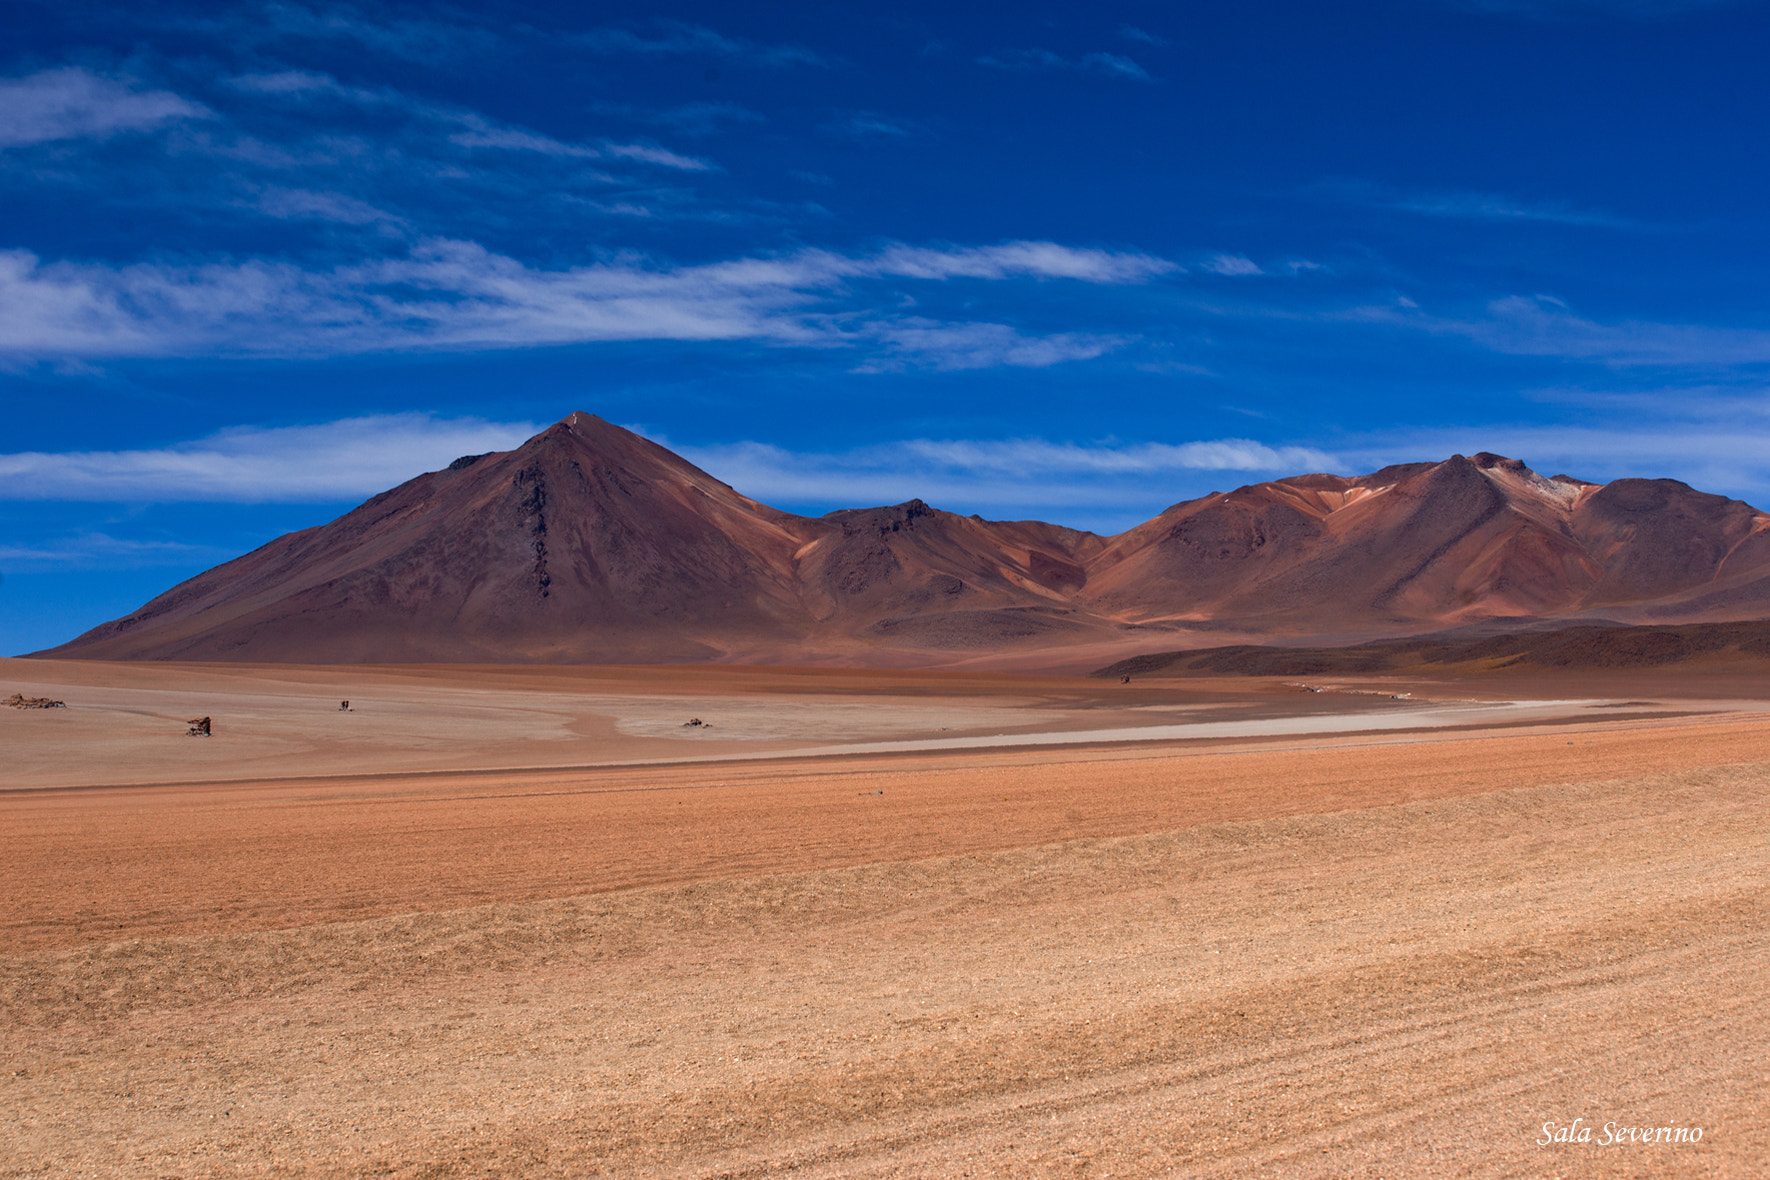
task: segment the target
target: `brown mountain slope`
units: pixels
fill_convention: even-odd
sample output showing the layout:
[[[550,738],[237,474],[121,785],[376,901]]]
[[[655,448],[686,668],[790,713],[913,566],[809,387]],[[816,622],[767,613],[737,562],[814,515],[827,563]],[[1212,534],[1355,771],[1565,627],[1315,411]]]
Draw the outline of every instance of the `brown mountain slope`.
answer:
[[[1178,505],[1110,542],[1096,563],[1082,598],[1109,612],[1135,618],[1238,619],[1285,631],[1316,632],[1514,616],[1542,618],[1622,606],[1626,613],[1701,614],[1704,609],[1754,609],[1769,602],[1763,581],[1770,572],[1770,518],[1741,502],[1700,493],[1676,481],[1627,479],[1602,486],[1560,475],[1548,480],[1516,461],[1484,453],[1438,463],[1406,465],[1355,478],[1315,475],[1264,483]]]
[[[939,511],[919,501],[804,518],[759,504],[642,437],[580,412],[510,452],[470,457],[378,496],[330,524],[292,534],[182,584],[133,613],[42,655],[108,658],[338,662],[510,661],[629,662],[709,660],[937,663],[1010,651],[1149,649],[1179,631],[1357,638],[1413,634],[1494,618],[1684,621],[1770,614],[1770,516],[1670,480],[1619,480],[1607,485],[1535,474],[1520,462],[1488,454],[1392,467],[1364,476],[1304,475],[1179,504],[1112,539],[1040,522],[996,522]]]
[[[1073,637],[1101,630],[1101,621],[1073,609],[1068,600],[1086,580],[1085,563],[1105,545],[1100,537],[1037,522],[991,522],[939,511],[917,500],[893,507],[837,511],[822,518],[831,530],[799,553],[799,570],[807,601],[819,619],[833,629],[898,645],[944,650],[982,649],[1041,638]]]
[[[60,651],[98,658],[223,659],[311,662],[686,659],[714,657],[733,639],[781,643],[808,624],[794,582],[793,555],[816,531],[813,523],[752,501],[657,445],[586,414],[573,414],[514,451],[464,459],[382,494],[328,525],[290,535],[179,586],[126,618],[99,627]]]

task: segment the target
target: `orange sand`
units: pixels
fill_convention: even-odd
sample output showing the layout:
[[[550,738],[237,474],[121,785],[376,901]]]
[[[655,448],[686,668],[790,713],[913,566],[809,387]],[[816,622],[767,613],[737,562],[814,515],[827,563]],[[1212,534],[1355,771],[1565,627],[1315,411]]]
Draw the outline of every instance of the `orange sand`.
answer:
[[[0,1175],[873,1175],[1757,1175],[1769,1157],[1765,1044],[1770,717],[1743,710],[1756,685],[1731,683],[1727,703],[1666,695],[1517,728],[814,758],[789,756],[837,723],[890,733],[1068,726],[1202,709],[1245,717],[1374,707],[1263,683],[1124,687],[1072,680],[785,672],[297,670],[6,663],[6,692],[53,684],[69,710],[0,716],[12,770],[0,792],[0,985],[5,1021]],[[1544,1122],[1703,1127],[1697,1145],[1538,1144]],[[643,725],[683,703],[776,726],[767,736],[680,736]],[[772,759],[533,769],[547,741],[563,756],[775,751]],[[207,744],[158,726],[200,698],[227,703]],[[424,730],[423,706],[456,708],[453,741]],[[104,719],[143,726],[131,780],[127,738],[105,739]],[[307,743],[307,761],[268,775],[278,742]],[[340,753],[335,723],[383,719]],[[359,708],[343,718],[308,709],[336,692]],[[586,699],[666,698],[597,715]],[[405,730],[376,711],[396,700],[414,707]]]

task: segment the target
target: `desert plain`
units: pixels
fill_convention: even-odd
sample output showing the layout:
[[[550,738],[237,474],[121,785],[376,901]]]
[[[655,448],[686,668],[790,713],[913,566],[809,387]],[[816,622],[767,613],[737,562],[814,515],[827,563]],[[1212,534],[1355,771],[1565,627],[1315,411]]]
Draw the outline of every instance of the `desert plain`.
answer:
[[[2,660],[0,692],[64,699],[65,709],[0,710],[0,1177],[58,1176],[1760,1176],[1770,1169],[1770,902],[1770,679],[1756,665],[1429,676],[1142,678],[732,667],[325,667]]]

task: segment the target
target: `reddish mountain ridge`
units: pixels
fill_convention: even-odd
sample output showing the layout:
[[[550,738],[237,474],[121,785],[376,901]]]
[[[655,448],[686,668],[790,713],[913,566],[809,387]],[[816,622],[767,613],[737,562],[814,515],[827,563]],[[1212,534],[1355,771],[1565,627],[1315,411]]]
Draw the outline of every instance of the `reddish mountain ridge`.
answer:
[[[1583,619],[1684,622],[1770,615],[1770,515],[1670,480],[1623,479],[1607,484],[1538,475],[1520,462],[1488,454],[1394,467],[1356,478],[1304,474],[1179,503],[1148,522],[1110,539],[1041,522],[992,522],[911,503],[803,518],[752,500],[658,445],[588,414],[575,413],[513,451],[466,458],[377,496],[331,523],[288,535],[208,572],[42,656],[288,662],[826,662],[934,664],[1007,653],[1127,651],[1176,646],[1176,632],[1322,638],[1404,635],[1491,620]]]

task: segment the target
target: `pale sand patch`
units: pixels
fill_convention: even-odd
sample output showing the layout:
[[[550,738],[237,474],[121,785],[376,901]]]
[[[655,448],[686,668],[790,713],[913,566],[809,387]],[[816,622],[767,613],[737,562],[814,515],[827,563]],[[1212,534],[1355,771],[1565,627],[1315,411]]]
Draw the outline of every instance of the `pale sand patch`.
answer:
[[[155,676],[100,663],[0,661],[1,684],[35,695],[38,688],[68,701],[49,724],[10,709],[0,715],[9,758],[2,786],[19,787],[227,780],[254,777],[577,765],[786,750],[836,741],[1048,725],[1058,718],[1028,711],[1032,699],[1006,691],[987,698],[942,696],[937,683],[891,692],[820,692],[816,677],[803,682],[797,691],[758,693],[747,684],[754,676],[725,677],[716,668],[697,678],[677,678],[670,692],[647,691],[648,670],[578,682],[545,677],[499,676],[499,670],[463,670],[443,677],[422,669],[401,672],[184,666]],[[211,739],[190,738],[186,722],[206,715],[214,721]]]
[[[489,667],[321,668],[238,665],[143,665],[0,659],[0,689],[66,699],[68,708],[50,711],[0,710],[0,731],[7,753],[0,789],[223,781],[302,776],[622,765],[663,762],[1116,742],[1199,741],[1577,720],[1618,702],[1549,691],[1566,685],[1524,685],[1523,700],[1496,699],[1453,685],[1358,687],[1337,684],[1313,693],[1277,678],[1228,678],[1124,684],[1079,677],[842,672],[718,667],[551,669]],[[1761,711],[1766,699],[1686,699],[1633,701],[1628,714]],[[212,737],[189,737],[187,721],[211,717]]]
[[[1464,727],[1565,719],[1615,704],[1601,699],[1463,703],[1439,707],[1427,702],[1347,714],[1218,721],[1195,721],[1116,728],[1091,727],[1087,729],[851,743],[795,751],[804,756],[1103,743],[1190,741]]]

